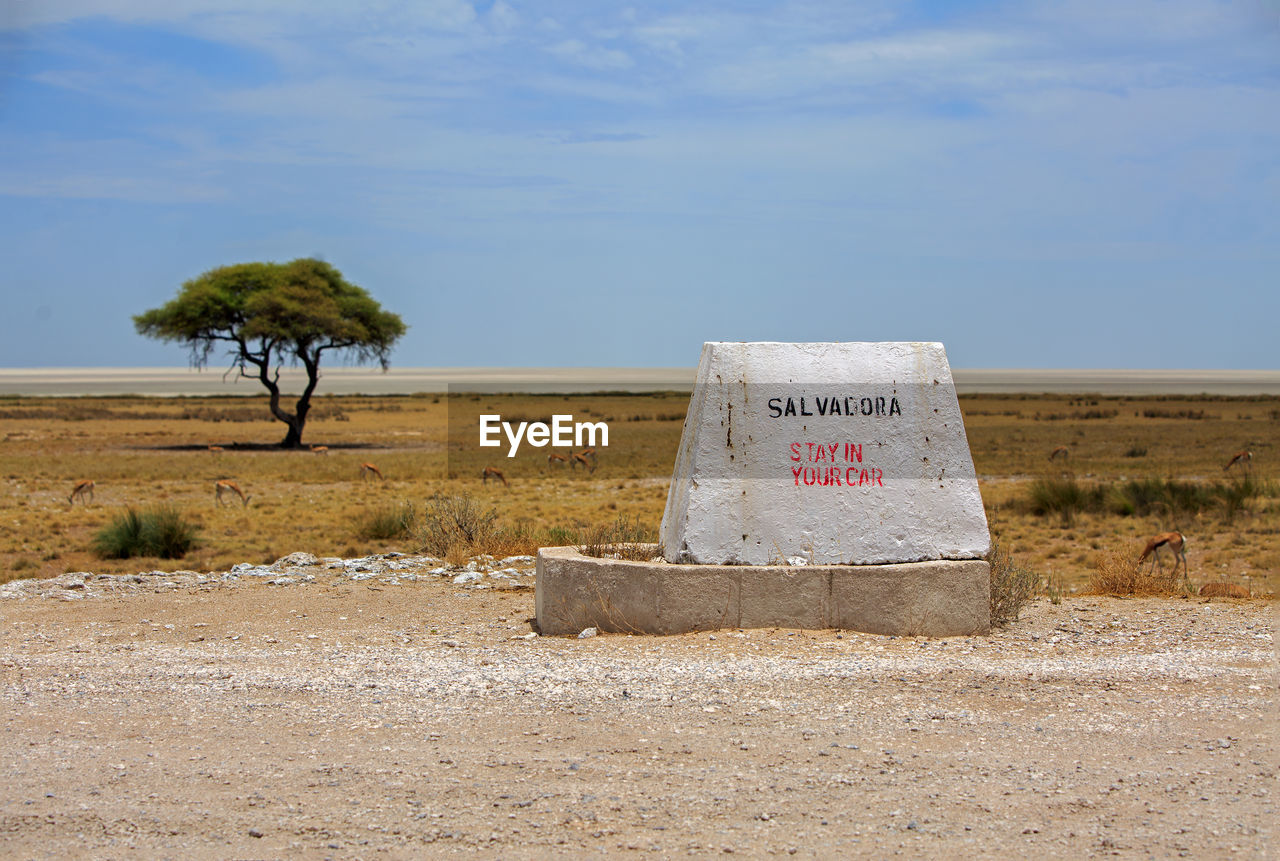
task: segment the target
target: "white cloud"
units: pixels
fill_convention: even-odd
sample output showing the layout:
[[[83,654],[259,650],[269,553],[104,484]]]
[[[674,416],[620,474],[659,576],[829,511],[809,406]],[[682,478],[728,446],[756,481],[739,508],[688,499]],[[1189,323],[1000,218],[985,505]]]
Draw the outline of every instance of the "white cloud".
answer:
[[[632,58],[624,52],[614,49],[588,45],[577,39],[568,39],[546,47],[549,53],[585,67],[600,70],[610,70],[627,69],[634,65]]]

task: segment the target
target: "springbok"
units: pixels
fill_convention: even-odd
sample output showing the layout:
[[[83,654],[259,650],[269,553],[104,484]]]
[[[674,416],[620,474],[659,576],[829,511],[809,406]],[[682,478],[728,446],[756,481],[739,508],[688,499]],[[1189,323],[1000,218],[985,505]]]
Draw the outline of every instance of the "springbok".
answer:
[[[482,470],[482,484],[487,484],[487,481],[491,478],[501,481],[505,488],[510,486],[502,471],[495,467],[487,466]]]
[[[368,462],[364,462],[360,464],[360,471],[362,480],[367,480],[372,476],[376,475],[379,480],[385,481],[385,478],[377,466]]]
[[[88,505],[84,498],[87,494],[89,503],[93,501],[95,485],[95,481],[86,479],[76,483],[69,497],[69,504],[73,505],[78,496],[83,504]]]
[[[329,452],[329,447],[321,445],[320,446],[314,445],[310,445],[310,451],[318,455],[327,455]]]
[[[1241,450],[1233,455],[1224,468],[1224,472],[1230,470],[1232,466],[1238,465],[1247,472],[1250,471],[1252,457],[1252,453],[1248,450]]]
[[[234,481],[226,480],[218,480],[215,485],[215,499],[218,504],[223,504],[223,498],[224,494],[229,495],[233,494],[239,497],[243,507],[246,507],[251,497],[245,494]]]
[[[568,465],[569,461],[569,456],[556,453],[552,453],[548,455],[547,461],[549,470],[553,466],[557,465],[561,467]]]
[[[1053,450],[1049,456],[1049,460],[1050,462],[1054,461],[1057,457],[1061,456],[1065,462],[1069,456],[1069,450],[1067,446],[1059,446]]]
[[[1174,555],[1174,574],[1176,575],[1180,558],[1183,568],[1184,576],[1188,576],[1185,549],[1186,540],[1184,535],[1176,530],[1152,536],[1147,542],[1139,558],[1139,566],[1150,556],[1152,557],[1152,565],[1153,571],[1159,560],[1159,551],[1166,548]],[[1160,570],[1164,568],[1161,563]]]

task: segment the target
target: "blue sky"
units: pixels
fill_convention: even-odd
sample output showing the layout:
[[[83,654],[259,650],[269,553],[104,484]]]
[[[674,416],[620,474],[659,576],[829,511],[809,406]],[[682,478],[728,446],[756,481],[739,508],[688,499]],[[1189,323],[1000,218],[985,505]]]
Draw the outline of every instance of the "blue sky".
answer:
[[[137,337],[130,316],[170,299],[182,282],[220,264],[321,255],[412,327],[392,356],[396,366],[693,366],[705,340],[943,340],[955,367],[1277,368],[1280,309],[1280,2],[730,2],[668,3],[256,0],[7,0],[0,4],[0,248],[5,304],[0,366],[183,364],[186,351]]]

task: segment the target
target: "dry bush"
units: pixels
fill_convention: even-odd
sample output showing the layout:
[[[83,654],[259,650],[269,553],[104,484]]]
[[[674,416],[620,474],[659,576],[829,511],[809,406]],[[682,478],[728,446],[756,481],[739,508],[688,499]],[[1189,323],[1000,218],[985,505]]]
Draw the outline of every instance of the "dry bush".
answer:
[[[499,559],[510,556],[525,555],[535,555],[540,547],[549,546],[544,533],[540,533],[525,519],[517,524],[498,529],[491,539],[485,552]]]
[[[653,545],[656,538],[653,530],[633,521],[626,515],[620,515],[612,525],[594,527],[586,531],[580,550],[585,555],[595,557],[605,557],[636,561],[645,561],[654,556],[656,552]]]
[[[485,509],[468,493],[456,495],[438,495],[429,499],[420,517],[416,519],[412,528],[422,551],[442,559],[451,565],[463,565],[473,556],[488,555],[499,559],[509,556],[535,554],[540,547],[547,546],[547,534],[534,528],[526,518],[513,525],[499,525],[496,509]]]
[[[1166,597],[1187,595],[1187,587],[1173,566],[1159,567],[1145,561],[1139,562],[1139,551],[1131,546],[1119,549],[1099,552],[1095,562],[1095,571],[1090,578],[1088,590],[1090,594],[1120,596],[1153,596]]]
[[[1039,574],[1014,563],[1011,555],[993,538],[987,560],[990,567],[990,608],[991,624],[995,627],[1003,627],[1017,620],[1021,610],[1037,593],[1040,583]]]
[[[1199,593],[1201,597],[1221,597],[1246,599],[1250,597],[1250,592],[1248,588],[1242,585],[1223,582],[1211,582],[1203,585],[1200,589]]]
[[[497,531],[496,523],[497,513],[495,509],[483,509],[469,493],[454,495],[435,495],[428,500],[416,527],[416,537],[421,551],[449,561],[467,553],[475,555],[485,552],[490,540]]]

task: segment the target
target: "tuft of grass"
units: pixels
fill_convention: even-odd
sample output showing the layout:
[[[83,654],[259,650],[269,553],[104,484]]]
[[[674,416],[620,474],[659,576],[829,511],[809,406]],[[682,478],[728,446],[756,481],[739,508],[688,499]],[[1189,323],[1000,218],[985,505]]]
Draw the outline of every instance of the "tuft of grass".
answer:
[[[585,555],[595,557],[606,557],[637,561],[647,560],[656,554],[652,545],[657,538],[654,530],[632,520],[625,514],[619,516],[613,524],[591,528],[584,535],[580,550]]]
[[[1095,570],[1089,581],[1089,593],[1098,595],[1175,597],[1188,594],[1186,584],[1170,565],[1163,568],[1146,563],[1139,563],[1139,553],[1133,546],[1099,552],[1095,562]]]
[[[384,505],[360,515],[355,523],[355,533],[360,539],[379,541],[407,539],[413,532],[416,524],[416,513],[412,504],[407,501],[396,504]]]
[[[1064,592],[1064,584],[1061,576],[1051,574],[1048,579],[1045,588],[1045,592],[1051,604],[1056,606],[1061,604]]]
[[[196,546],[199,527],[187,519],[175,508],[167,506],[140,511],[131,507],[122,514],[117,515],[94,536],[93,550],[100,557],[106,559],[124,559],[141,556],[168,559],[179,559]]]
[[[990,569],[990,613],[992,627],[1004,627],[1017,620],[1022,609],[1035,595],[1041,582],[1039,574],[1015,563],[1011,554],[993,537],[987,559]]]

